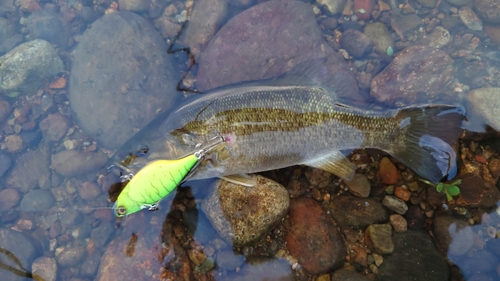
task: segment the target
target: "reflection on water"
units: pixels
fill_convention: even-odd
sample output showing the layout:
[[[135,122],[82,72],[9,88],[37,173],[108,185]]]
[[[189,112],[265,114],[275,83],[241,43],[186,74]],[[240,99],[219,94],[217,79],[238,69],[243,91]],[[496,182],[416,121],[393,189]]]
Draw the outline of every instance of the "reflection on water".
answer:
[[[500,83],[498,7],[487,1],[309,1],[262,5],[260,1],[120,1],[25,1],[0,3],[0,55],[0,131],[0,280],[348,280],[498,280],[500,259],[500,216],[498,212],[500,165],[499,129]],[[161,202],[159,212],[140,211],[118,222],[110,208],[121,188],[118,177],[104,165],[117,148],[158,114],[167,115],[185,95],[194,100],[207,89],[245,80],[259,80],[279,76],[297,64],[327,56],[325,75],[341,101],[363,108],[380,109],[422,104],[463,104],[467,109],[466,131],[457,147],[461,194],[449,202],[444,194],[423,182],[406,166],[378,150],[355,150],[348,158],[358,168],[353,180],[347,182],[321,170],[307,167],[293,167],[265,172],[262,184],[251,189],[213,180],[190,181]],[[118,11],[131,10],[135,15],[123,13],[113,18],[112,30],[100,27],[99,18]],[[44,40],[12,50],[16,46],[33,39]],[[96,34],[82,35],[91,26]],[[152,123],[149,128],[156,131],[158,124]]]

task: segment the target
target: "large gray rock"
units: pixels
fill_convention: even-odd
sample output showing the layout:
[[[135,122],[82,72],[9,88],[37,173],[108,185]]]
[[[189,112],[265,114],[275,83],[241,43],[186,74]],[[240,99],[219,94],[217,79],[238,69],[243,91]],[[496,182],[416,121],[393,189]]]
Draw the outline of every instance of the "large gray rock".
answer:
[[[161,36],[144,18],[129,12],[117,12],[106,15],[93,23],[91,28],[86,31],[75,51],[70,80],[70,91],[69,98],[77,121],[85,131],[95,138],[104,146],[112,149],[118,147],[155,117],[159,111],[169,108],[176,96],[175,87],[178,81],[173,65],[172,57],[167,57],[166,51],[167,47]]]
[[[29,270],[36,254],[36,250],[34,245],[30,239],[22,233],[8,229],[0,229],[0,249],[3,249],[0,253],[0,259],[2,262],[2,266],[8,266],[21,271],[28,273],[27,269]],[[1,270],[1,281],[18,281],[22,279],[13,272],[8,270]],[[19,262],[23,268],[20,269]]]
[[[500,132],[500,88],[480,88],[470,91],[466,97],[467,118],[466,129],[470,131],[481,132],[485,132],[485,124]]]
[[[36,39],[20,45],[9,52],[0,58],[0,92],[7,96],[14,97],[21,94],[36,94],[37,89],[44,87],[45,83],[49,82],[55,75],[64,70],[64,66],[62,61],[50,43],[44,40]]]
[[[345,63],[342,57],[333,50],[324,39],[310,4],[297,1],[286,1],[277,0],[262,3],[244,11],[233,18],[221,28],[202,53],[199,62],[197,87],[204,90],[243,81],[264,79],[279,76],[300,63],[320,58],[329,58],[325,63],[328,77],[332,77],[324,85],[335,90],[339,96],[351,98],[360,100],[356,79]]]
[[[37,190],[33,190],[29,192],[25,195],[21,201],[20,205],[22,212],[41,212],[50,209],[54,203],[55,200],[51,192],[46,190],[39,189]]]

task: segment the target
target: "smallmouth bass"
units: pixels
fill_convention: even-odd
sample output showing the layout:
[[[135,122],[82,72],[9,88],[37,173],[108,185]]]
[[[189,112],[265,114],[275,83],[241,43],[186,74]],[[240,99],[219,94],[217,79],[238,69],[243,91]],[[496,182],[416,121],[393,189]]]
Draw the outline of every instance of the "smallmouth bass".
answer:
[[[456,142],[462,132],[463,108],[458,106],[427,106],[375,111],[356,108],[339,103],[331,90],[311,83],[302,83],[295,75],[286,75],[279,78],[227,86],[193,97],[180,106],[162,114],[123,146],[114,157],[115,163],[127,172],[135,173],[155,159],[177,159],[196,151],[196,145],[207,143],[216,136],[222,136],[226,142],[224,146],[207,154],[190,176],[190,180],[218,177],[249,186],[253,183],[243,174],[260,172],[301,164],[323,169],[349,181],[357,168],[345,157],[355,148],[374,148],[387,152],[425,179],[434,183],[438,182],[445,176],[454,177],[457,170],[455,152],[451,145]],[[136,153],[144,145],[148,147],[148,153],[140,156]]]

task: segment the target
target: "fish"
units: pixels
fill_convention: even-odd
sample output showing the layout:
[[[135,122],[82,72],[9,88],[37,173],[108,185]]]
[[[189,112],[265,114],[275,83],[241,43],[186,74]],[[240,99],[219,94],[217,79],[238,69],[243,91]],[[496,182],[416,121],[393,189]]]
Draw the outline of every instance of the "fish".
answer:
[[[156,159],[175,159],[191,151],[198,143],[206,143],[215,136],[222,136],[225,143],[223,147],[210,151],[199,163],[189,179],[196,180],[211,178],[220,178],[250,187],[256,184],[248,174],[278,169],[295,165],[305,165],[325,170],[345,180],[351,180],[357,168],[347,157],[354,149],[374,148],[388,153],[426,180],[437,183],[446,176],[453,178],[457,172],[456,154],[453,148],[462,132],[465,109],[459,105],[423,105],[396,109],[376,110],[349,105],[338,99],[334,91],[321,83],[325,76],[324,72],[314,72],[314,66],[295,68],[277,78],[239,83],[218,88],[188,98],[183,104],[164,112],[122,146],[112,159],[125,171],[132,173],[139,171],[148,163]],[[150,148],[146,155],[137,156],[138,147],[146,145]]]
[[[144,209],[152,211],[157,210],[159,202],[165,198],[178,186],[190,176],[191,171],[193,171],[205,154],[221,145],[225,145],[223,137],[214,137],[207,145],[203,146],[199,144],[196,152],[189,154],[178,159],[168,160],[165,159],[155,160],[149,163],[136,174],[127,174],[122,176],[122,180],[127,182],[125,186],[118,196],[113,207],[116,217],[123,217],[137,212]],[[143,146],[140,151],[141,154],[147,153],[148,149]]]

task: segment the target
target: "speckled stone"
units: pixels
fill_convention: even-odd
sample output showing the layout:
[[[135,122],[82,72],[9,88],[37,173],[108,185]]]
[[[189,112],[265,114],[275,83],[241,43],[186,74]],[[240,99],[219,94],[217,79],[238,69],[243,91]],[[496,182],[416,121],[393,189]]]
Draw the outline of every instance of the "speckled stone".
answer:
[[[243,245],[255,240],[265,233],[278,221],[283,218],[288,210],[290,202],[288,193],[284,187],[277,183],[261,176],[253,175],[258,184],[252,187],[246,187],[228,182],[223,180],[217,182],[216,186],[210,196],[202,202],[202,209],[214,227],[225,240],[236,245]]]
[[[394,250],[394,243],[392,239],[392,229],[391,225],[387,224],[373,224],[368,227],[365,231],[365,239],[366,243],[371,250],[381,255],[386,254],[391,254]]]
[[[371,187],[370,183],[367,177],[363,174],[356,173],[351,181],[346,181],[346,185],[348,186],[350,192],[355,195],[359,197],[368,197],[370,193]]]

